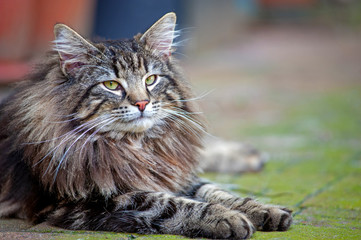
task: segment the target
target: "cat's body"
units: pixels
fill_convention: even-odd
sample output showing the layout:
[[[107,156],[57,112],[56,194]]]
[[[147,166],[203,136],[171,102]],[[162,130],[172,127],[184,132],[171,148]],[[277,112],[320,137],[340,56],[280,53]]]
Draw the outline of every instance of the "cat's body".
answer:
[[[202,121],[196,113],[190,100],[193,96],[174,59],[171,55],[171,46],[174,35],[175,15],[171,13],[164,16],[145,33],[130,40],[91,43],[64,25],[55,25],[55,51],[50,52],[43,65],[26,81],[20,84],[16,90],[1,106],[0,123],[0,217],[21,217],[35,222],[46,221],[51,224],[65,228],[144,233],[158,233],[177,234],[193,237],[226,238],[249,238],[256,228],[262,230],[288,230],[292,220],[289,210],[275,206],[263,205],[249,198],[244,199],[236,197],[210,183],[204,182],[197,177],[198,167],[197,157],[204,131]]]

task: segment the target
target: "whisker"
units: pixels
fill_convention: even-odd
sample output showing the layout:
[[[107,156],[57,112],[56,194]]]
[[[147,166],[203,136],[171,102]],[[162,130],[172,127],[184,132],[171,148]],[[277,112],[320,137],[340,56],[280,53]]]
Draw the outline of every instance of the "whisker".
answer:
[[[39,164],[51,154],[53,154],[52,160],[53,159],[55,151],[65,142],[73,137],[79,132],[86,128],[86,126],[83,126],[82,129],[81,129],[77,131],[72,130],[65,134],[59,137],[57,137],[57,139],[63,136],[66,138],[62,139],[60,143],[50,151],[41,159],[37,162],[33,164],[33,167],[37,166]],[[47,172],[50,165],[49,165],[46,170],[45,173]],[[90,123],[86,125],[91,125]]]
[[[65,123],[77,120],[81,119],[78,117],[73,118],[68,120],[60,121],[46,121],[44,122],[53,123]]]
[[[194,133],[199,137],[201,138],[197,132],[196,134],[195,130],[197,129],[201,132],[208,134],[205,130],[203,126],[197,121],[189,116],[185,115],[180,112],[169,109],[164,108],[163,110],[171,115],[172,115],[172,120],[176,120],[177,122],[181,121],[182,122],[181,126],[186,128]],[[192,124],[195,128],[195,129],[191,129],[189,125],[187,124],[183,124],[185,123],[184,120],[187,122]]]
[[[71,117],[77,114],[78,113],[73,113],[68,115],[54,114],[49,114],[49,116],[63,117],[68,118],[66,117]]]
[[[201,95],[190,99],[185,99],[173,100],[170,102],[183,102],[194,101],[199,100],[205,97],[215,91],[215,89],[211,90],[210,90],[206,92]]]
[[[170,114],[168,117],[167,115],[167,119],[171,120],[172,122],[178,126],[186,129],[194,134],[199,138],[201,139],[203,137],[197,132],[196,132],[194,128],[192,128],[187,124],[185,124],[185,122],[178,118]]]
[[[94,125],[90,128],[88,129],[77,137],[67,149],[60,160],[59,161],[58,165],[55,171],[54,179],[53,181],[55,182],[56,177],[61,166],[66,156],[70,150],[78,140],[88,132],[93,129],[99,125],[103,124],[104,122],[108,122],[114,120],[112,119],[108,119],[101,121]]]
[[[114,117],[113,116],[112,121],[106,123],[101,127],[95,131],[88,137],[84,143],[81,148],[80,153],[79,155],[81,156],[83,149],[85,146],[90,140],[91,139],[103,128],[108,125],[113,123],[113,122],[117,120],[118,119]]]
[[[169,109],[164,108],[164,110],[165,110],[172,114],[182,118],[185,120],[186,120],[191,123],[198,129],[202,132],[208,135],[208,134],[205,130],[201,123],[190,116],[189,115],[188,116],[186,111],[176,111]]]
[[[53,141],[62,137],[64,137],[65,138],[61,140],[59,144],[50,151],[41,159],[37,162],[33,164],[33,167],[37,166],[39,164],[51,154],[55,152],[62,144],[73,137],[78,133],[80,132],[93,123],[99,120],[98,118],[92,120],[77,127],[77,128],[70,131],[58,137],[54,138],[50,140],[47,140],[35,143],[28,143],[31,144],[43,143]],[[46,173],[49,167],[49,165],[45,172]]]
[[[34,142],[21,143],[24,145],[27,145],[38,144],[50,142],[65,136],[74,132],[77,133],[87,127],[87,126],[92,124],[92,122],[96,122],[97,119],[94,119],[80,125],[74,129],[58,137],[57,137],[47,140],[40,141]]]
[[[189,112],[179,107],[171,105],[165,105],[167,104],[161,106],[165,106],[178,111],[186,113],[188,115],[200,115],[204,113],[202,112]]]

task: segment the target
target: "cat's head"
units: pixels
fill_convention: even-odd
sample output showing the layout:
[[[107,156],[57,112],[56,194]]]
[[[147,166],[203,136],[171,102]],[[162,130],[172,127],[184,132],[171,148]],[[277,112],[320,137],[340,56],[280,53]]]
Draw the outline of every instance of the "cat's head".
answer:
[[[60,24],[55,25],[54,29],[55,35],[54,48],[59,54],[60,67],[66,81],[62,83],[67,89],[71,89],[68,96],[74,104],[69,113],[78,122],[98,132],[130,132],[135,133],[144,132],[156,126],[169,127],[169,123],[184,125],[184,127],[200,128],[200,126],[191,115],[187,99],[191,98],[190,90],[179,71],[172,55],[173,47],[173,41],[176,36],[175,26],[176,18],[175,13],[168,13],[161,18],[143,34],[139,34],[132,39],[113,41],[92,42],[85,39],[66,25]]]

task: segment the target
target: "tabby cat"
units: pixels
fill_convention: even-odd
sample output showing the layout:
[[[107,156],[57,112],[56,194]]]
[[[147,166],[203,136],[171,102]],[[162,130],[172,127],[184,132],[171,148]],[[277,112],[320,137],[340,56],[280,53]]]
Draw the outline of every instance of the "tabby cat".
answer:
[[[144,33],[127,40],[91,42],[83,38],[73,30],[62,24],[55,25],[54,49],[48,55],[43,64],[6,99],[1,106],[0,123],[0,217],[20,217],[35,223],[45,221],[49,224],[68,229],[98,230],[147,234],[176,234],[184,236],[229,239],[240,239],[249,238],[255,230],[272,231],[283,231],[288,229],[292,223],[291,211],[283,207],[262,204],[250,198],[237,197],[197,177],[198,168],[196,159],[204,131],[202,120],[196,113],[192,101],[193,95],[172,54],[176,15],[168,12]]]

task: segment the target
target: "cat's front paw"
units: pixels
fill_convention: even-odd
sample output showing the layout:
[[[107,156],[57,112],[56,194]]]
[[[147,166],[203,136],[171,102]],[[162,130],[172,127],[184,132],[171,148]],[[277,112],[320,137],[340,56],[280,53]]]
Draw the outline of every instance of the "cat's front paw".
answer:
[[[214,238],[219,239],[246,239],[250,238],[255,231],[256,230],[251,222],[247,219],[245,215],[242,214],[235,211],[229,211],[222,219],[218,220],[214,230],[215,230],[215,233]]]
[[[292,211],[284,207],[269,205],[262,204],[252,199],[245,199],[243,203],[242,203],[237,207],[231,209],[234,209],[243,212],[259,231],[284,231],[288,230],[292,223]]]
[[[292,223],[292,214],[291,216],[292,211],[286,208],[274,206],[264,206],[263,208],[258,211],[254,211],[251,215],[252,215],[251,221],[255,224],[258,230],[263,231],[284,231],[288,230]]]
[[[213,205],[207,209],[207,213],[202,216],[201,221],[191,227],[193,233],[196,232],[196,234],[192,234],[192,237],[203,237],[215,239],[249,239],[256,230],[251,221],[243,214],[237,211],[230,210],[222,206],[218,205]]]

